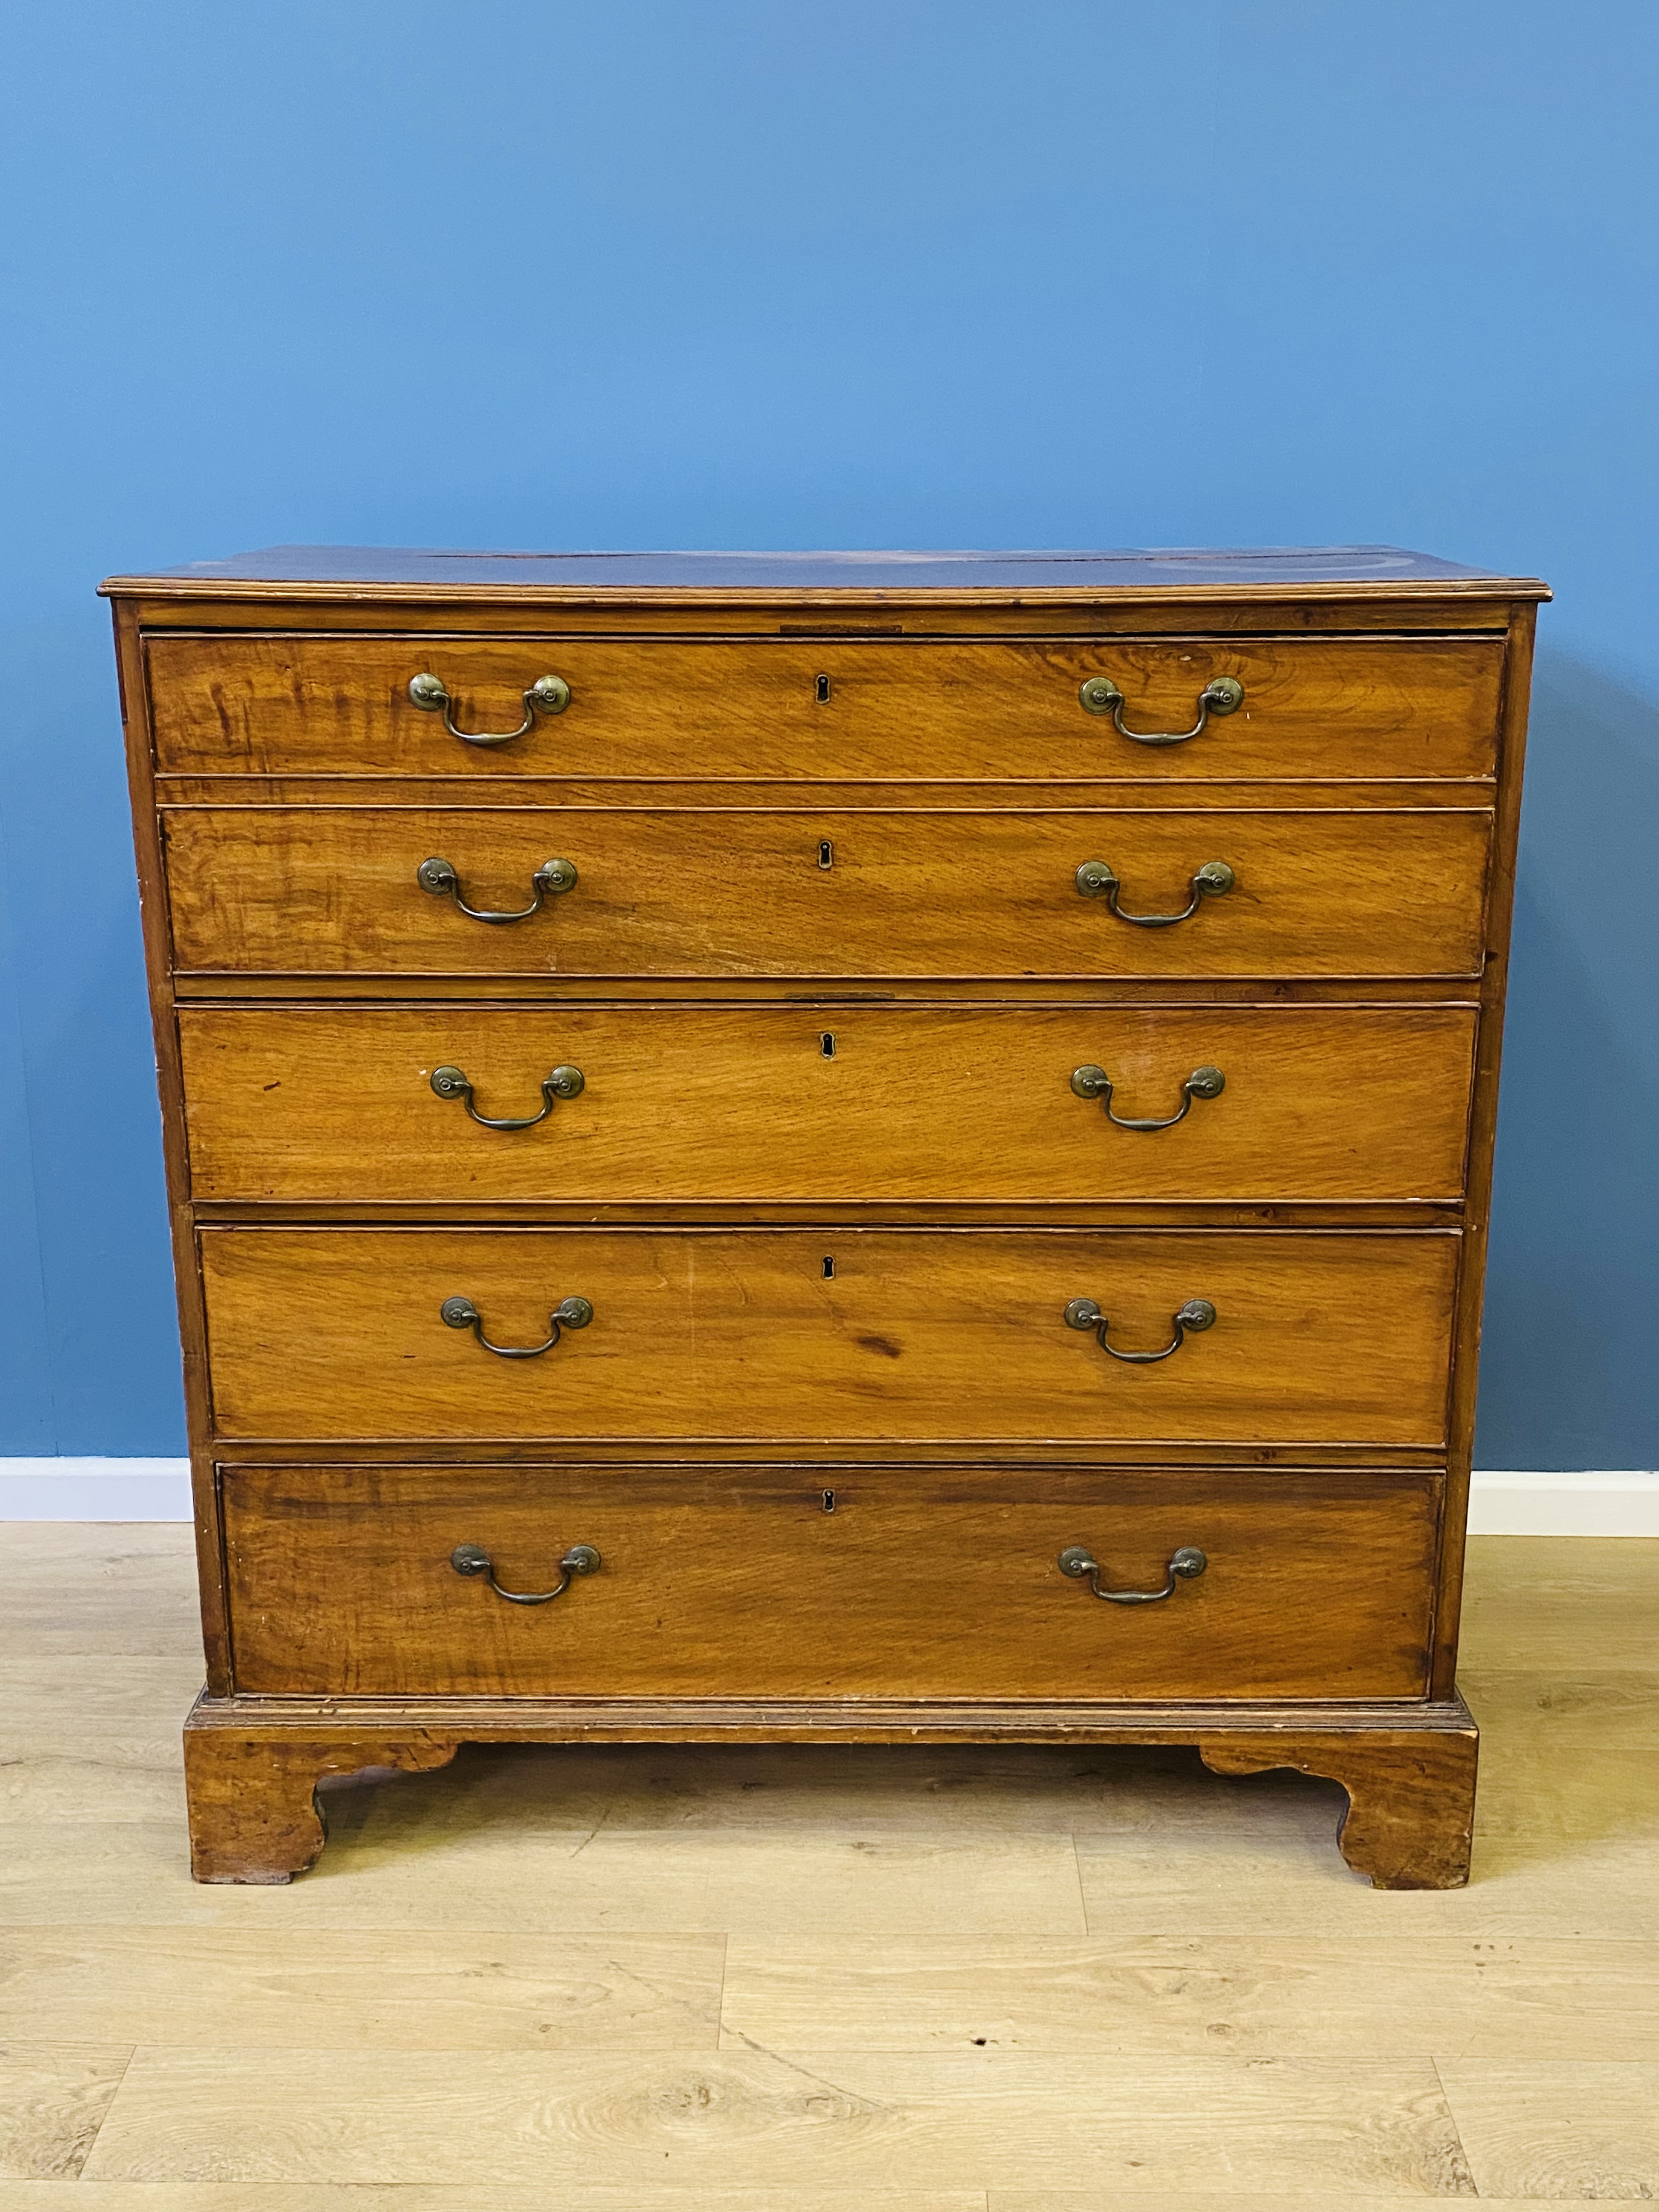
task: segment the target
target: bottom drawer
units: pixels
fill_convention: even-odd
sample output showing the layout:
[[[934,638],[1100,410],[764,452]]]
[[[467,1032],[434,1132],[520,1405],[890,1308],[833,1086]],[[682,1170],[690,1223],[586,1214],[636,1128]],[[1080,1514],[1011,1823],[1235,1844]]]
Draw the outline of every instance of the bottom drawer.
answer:
[[[702,1466],[637,1468],[231,1466],[221,1469],[236,1687],[241,1693],[1116,1698],[1412,1698],[1426,1694],[1442,1479],[1428,1473]],[[1108,1589],[1171,1592],[1157,1602],[1107,1603],[1057,1561],[1071,1547],[1085,1547]],[[1202,1571],[1172,1577],[1169,1563],[1182,1547],[1203,1553]],[[577,1545],[599,1554],[590,1571],[566,1572],[560,1562]],[[562,1594],[544,1603],[515,1603],[493,1588],[535,1595],[563,1580]]]

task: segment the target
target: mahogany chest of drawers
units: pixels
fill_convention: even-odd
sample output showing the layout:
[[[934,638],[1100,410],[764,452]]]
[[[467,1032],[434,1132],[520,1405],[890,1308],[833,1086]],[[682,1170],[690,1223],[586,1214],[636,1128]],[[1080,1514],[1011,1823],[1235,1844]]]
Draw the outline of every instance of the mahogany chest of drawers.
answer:
[[[321,1850],[317,1781],[373,1765],[435,1766],[463,1741],[620,1738],[1188,1742],[1224,1772],[1289,1765],[1344,1784],[1346,1857],[1384,1887],[1466,1878],[1476,1738],[1454,1671],[1485,1238],[1530,646],[1540,585],[1379,548],[1250,554],[501,556],[289,550],[106,585],[115,607],[179,1285],[208,1679],[185,1729],[194,1869],[204,1880],[283,1881]]]

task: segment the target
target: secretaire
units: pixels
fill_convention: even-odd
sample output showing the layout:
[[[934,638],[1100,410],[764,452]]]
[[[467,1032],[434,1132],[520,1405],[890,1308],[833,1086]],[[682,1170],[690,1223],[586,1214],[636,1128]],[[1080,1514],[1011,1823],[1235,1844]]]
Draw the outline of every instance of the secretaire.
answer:
[[[284,550],[106,584],[115,608],[179,1286],[208,1676],[185,1731],[195,1870],[204,1880],[285,1880],[322,1848],[317,1781],[372,1765],[436,1766],[464,1741],[637,1739],[1188,1742],[1226,1772],[1291,1765],[1344,1784],[1346,1856],[1385,1887],[1455,1883],[1466,1876],[1476,1735],[1455,1686],[1457,1620],[1516,817],[1537,584],[1379,547],[1273,552],[574,556]]]

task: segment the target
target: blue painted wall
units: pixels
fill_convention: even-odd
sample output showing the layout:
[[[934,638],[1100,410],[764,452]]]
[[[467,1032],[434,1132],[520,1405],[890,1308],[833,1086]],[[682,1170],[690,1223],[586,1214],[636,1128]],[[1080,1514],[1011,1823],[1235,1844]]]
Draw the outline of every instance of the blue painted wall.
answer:
[[[1656,846],[1659,844],[1659,12],[1650,0],[1391,0],[1388,7],[1163,0],[257,0],[242,6],[64,0],[11,15],[0,213],[8,237],[0,710],[0,1452],[165,1454],[183,1437],[158,1141],[102,574],[289,540],[484,546],[1056,546],[1389,540],[1547,578],[1517,929],[1479,1455],[1491,1467],[1656,1465]]]

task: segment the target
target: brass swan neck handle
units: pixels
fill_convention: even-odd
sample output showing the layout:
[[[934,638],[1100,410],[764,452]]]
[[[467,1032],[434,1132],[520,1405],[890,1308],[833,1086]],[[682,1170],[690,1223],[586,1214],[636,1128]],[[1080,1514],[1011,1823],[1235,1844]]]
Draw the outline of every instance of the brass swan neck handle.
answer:
[[[1109,716],[1119,734],[1137,743],[1157,747],[1183,743],[1201,733],[1211,716],[1222,717],[1232,714],[1243,703],[1244,688],[1238,679],[1230,677],[1215,678],[1206,684],[1198,696],[1195,720],[1191,729],[1177,732],[1150,732],[1129,729],[1123,720],[1127,702],[1121,688],[1109,677],[1097,676],[1085,679],[1079,687],[1079,701],[1085,711],[1096,716]]]
[[[578,879],[577,870],[567,859],[556,858],[542,863],[532,878],[532,897],[529,905],[520,908],[501,910],[476,908],[466,903],[457,868],[447,860],[435,855],[421,862],[415,875],[419,887],[431,895],[450,896],[460,914],[489,925],[520,921],[538,913],[546,896],[562,895],[574,888]]]
[[[453,1550],[449,1562],[455,1573],[465,1577],[486,1577],[489,1586],[499,1598],[517,1605],[534,1606],[550,1602],[568,1589],[574,1577],[592,1575],[602,1565],[601,1554],[592,1547],[583,1543],[572,1546],[559,1560],[562,1577],[552,1589],[538,1593],[526,1593],[506,1589],[496,1577],[493,1561],[487,1549],[475,1544],[462,1543]]]
[[[1081,897],[1104,900],[1109,911],[1121,921],[1139,927],[1167,927],[1191,919],[1206,898],[1224,896],[1236,886],[1237,878],[1233,868],[1224,861],[1212,861],[1198,867],[1190,878],[1188,903],[1176,914],[1147,915],[1127,912],[1120,904],[1121,885],[1115,871],[1104,861],[1094,860],[1083,863],[1075,872],[1075,888]]]
[[[1187,1117],[1194,1098],[1212,1099],[1220,1095],[1226,1082],[1220,1068],[1207,1064],[1194,1070],[1183,1082],[1182,1103],[1176,1114],[1160,1120],[1118,1116],[1111,1107],[1115,1084],[1102,1066],[1086,1063],[1073,1071],[1069,1088],[1080,1098],[1102,1101],[1107,1118],[1120,1128],[1141,1132],[1155,1132],[1175,1127]]]
[[[565,1329],[579,1330],[589,1326],[593,1317],[593,1305],[586,1298],[576,1295],[564,1298],[550,1316],[550,1335],[540,1344],[526,1346],[508,1346],[497,1344],[485,1337],[481,1313],[471,1298],[458,1294],[443,1299],[439,1314],[445,1325],[455,1329],[471,1328],[478,1343],[494,1356],[512,1360],[540,1357],[557,1346]]]
[[[1108,1341],[1109,1320],[1096,1300],[1078,1297],[1067,1302],[1062,1316],[1066,1327],[1081,1332],[1095,1332],[1101,1348],[1114,1359],[1124,1364],[1155,1364],[1172,1357],[1181,1347],[1187,1334],[1205,1332],[1214,1325],[1218,1317],[1216,1306],[1206,1298],[1194,1298],[1184,1303],[1172,1317],[1173,1339],[1165,1347],[1152,1351],[1119,1351]]]
[[[516,1132],[537,1127],[550,1115],[556,1101],[575,1098],[586,1087],[582,1070],[570,1064],[556,1066],[542,1081],[540,1087],[544,1103],[539,1112],[523,1117],[489,1117],[477,1111],[471,1082],[459,1067],[446,1064],[434,1069],[429,1080],[432,1091],[442,1100],[461,1099],[468,1115],[480,1127],[496,1131]]]
[[[1172,1595],[1178,1580],[1196,1578],[1206,1571],[1208,1563],[1206,1553],[1196,1547],[1184,1546],[1175,1550],[1169,1561],[1163,1588],[1151,1591],[1115,1591],[1102,1587],[1102,1567],[1085,1546],[1071,1546],[1061,1551],[1056,1562],[1061,1572],[1073,1579],[1088,1577],[1093,1595],[1099,1599],[1119,1605],[1140,1605],[1161,1602]]]
[[[524,717],[517,730],[496,732],[477,732],[461,730],[454,721],[452,697],[441,679],[433,673],[422,672],[410,678],[407,693],[413,705],[425,711],[442,713],[446,728],[452,736],[468,744],[490,748],[512,742],[530,732],[538,714],[555,715],[562,713],[571,702],[569,684],[557,675],[547,674],[535,680],[523,693]]]

